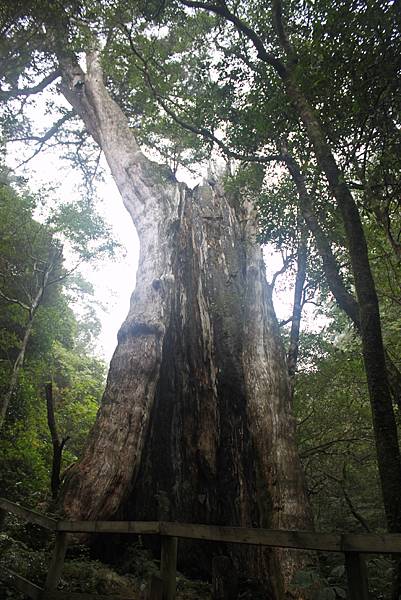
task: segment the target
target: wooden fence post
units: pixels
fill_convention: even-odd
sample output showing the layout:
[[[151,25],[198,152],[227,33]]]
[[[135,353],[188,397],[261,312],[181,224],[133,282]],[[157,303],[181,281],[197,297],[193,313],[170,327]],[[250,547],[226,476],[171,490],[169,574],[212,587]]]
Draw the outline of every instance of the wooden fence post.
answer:
[[[163,582],[163,600],[175,600],[176,596],[176,575],[177,553],[177,537],[161,536],[161,578]]]
[[[361,554],[357,552],[345,552],[345,566],[348,584],[349,596],[349,600],[369,600],[368,583],[367,572],[365,560]]]
[[[49,567],[44,589],[46,591],[52,591],[56,589],[60,579],[64,563],[64,560],[68,543],[68,534],[65,532],[56,532],[56,537],[55,546]]]

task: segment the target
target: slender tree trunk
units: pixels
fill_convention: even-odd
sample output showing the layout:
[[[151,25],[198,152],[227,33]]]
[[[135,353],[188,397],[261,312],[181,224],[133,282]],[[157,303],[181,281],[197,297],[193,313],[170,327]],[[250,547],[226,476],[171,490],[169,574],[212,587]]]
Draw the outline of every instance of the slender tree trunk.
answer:
[[[358,303],[354,297],[346,288],[340,273],[337,262],[325,233],[319,223],[313,208],[313,205],[302,174],[296,160],[284,150],[283,154],[284,160],[293,180],[298,192],[299,204],[302,215],[310,231],[314,237],[317,249],[321,258],[326,279],[339,307],[346,313],[358,330],[360,329],[359,307]]]
[[[112,360],[102,405],[83,457],[69,475],[63,494],[64,511],[74,518],[109,518],[164,519],[209,523],[280,528],[309,528],[311,521],[296,444],[285,358],[267,285],[261,251],[256,242],[256,215],[252,205],[232,202],[219,185],[203,185],[191,190],[176,181],[170,170],[150,162],[141,153],[123,114],[105,90],[97,57],[91,53],[86,74],[63,56],[64,93],[102,148],[140,238],[140,255],[136,286],[127,318],[119,332],[118,346]],[[304,559],[293,553],[230,550],[230,555],[241,564],[242,572],[262,573],[267,583],[268,597],[283,598],[292,575]],[[181,559],[202,565],[212,557],[199,544],[185,544]],[[85,84],[78,92],[72,85],[77,74]]]
[[[310,231],[314,237],[317,249],[322,260],[323,268],[327,283],[338,305],[347,315],[360,335],[360,328],[359,305],[353,294],[347,289],[341,276],[338,264],[332,250],[326,235],[319,223],[313,208],[313,203],[306,186],[304,178],[296,161],[288,152],[284,151],[283,154],[284,160],[291,175],[298,192],[300,209]],[[390,388],[394,404],[401,407],[401,374],[388,352],[385,351],[386,366]]]
[[[8,407],[15,394],[17,387],[20,370],[22,369],[24,363],[26,351],[32,330],[33,324],[33,315],[30,314],[28,322],[24,332],[20,350],[14,363],[9,385],[8,389],[4,396],[1,398],[0,415],[0,430],[2,429],[6,416]]]
[[[383,345],[378,301],[374,282],[370,267],[365,237],[358,209],[337,166],[316,116],[291,77],[286,83],[289,96],[293,101],[306,128],[314,149],[319,166],[325,174],[331,190],[339,205],[346,235],[359,307],[360,319],[360,328],[365,366],[372,409],[379,469],[382,487],[385,510],[390,531],[401,531],[401,466],[397,431],[389,386],[387,378],[385,354]]]
[[[33,298],[31,306],[26,306],[24,305],[28,313],[28,319],[21,344],[21,347],[17,357],[14,363],[9,385],[7,392],[0,400],[0,430],[2,429],[6,416],[7,411],[9,404],[16,392],[18,383],[19,374],[24,365],[25,357],[28,344],[32,332],[35,316],[43,297],[44,292],[46,288],[50,274],[54,265],[52,261],[47,267],[43,274],[43,278],[35,297]]]
[[[299,348],[300,326],[301,322],[303,305],[303,297],[307,266],[307,238],[305,226],[301,223],[301,237],[298,245],[297,268],[294,292],[294,297],[289,346],[287,354],[287,359],[288,371],[290,382],[291,394],[293,395],[296,370],[297,368]]]
[[[45,391],[47,411],[47,421],[52,440],[53,452],[51,479],[51,490],[53,499],[57,498],[59,489],[61,484],[61,478],[60,476],[63,450],[65,445],[69,438],[68,437],[61,439],[58,432],[55,415],[54,399],[52,382],[48,382],[45,387]]]
[[[339,207],[346,236],[359,310],[359,317],[363,356],[371,405],[379,472],[384,506],[389,532],[401,532],[401,462],[398,435],[386,365],[386,356],[382,336],[379,306],[374,279],[370,267],[367,244],[358,208],[332,153],[321,124],[295,80],[291,69],[284,81],[289,95],[305,127],[313,147],[318,164],[325,175],[330,189]],[[399,599],[401,587],[401,562],[397,559],[396,576],[393,583],[393,599]]]

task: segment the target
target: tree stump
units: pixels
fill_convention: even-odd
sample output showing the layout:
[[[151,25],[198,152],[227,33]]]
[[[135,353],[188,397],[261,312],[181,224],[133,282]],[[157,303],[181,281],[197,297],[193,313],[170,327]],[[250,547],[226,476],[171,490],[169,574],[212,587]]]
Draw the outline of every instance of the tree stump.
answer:
[[[213,600],[236,600],[238,596],[238,575],[231,559],[227,556],[217,556],[213,558],[212,565],[212,596]]]

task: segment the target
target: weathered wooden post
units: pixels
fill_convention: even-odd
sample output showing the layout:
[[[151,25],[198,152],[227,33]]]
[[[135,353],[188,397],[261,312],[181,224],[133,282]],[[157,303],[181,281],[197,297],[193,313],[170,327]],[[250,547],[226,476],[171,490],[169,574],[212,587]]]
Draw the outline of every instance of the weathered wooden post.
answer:
[[[161,576],[163,583],[163,600],[175,600],[176,596],[176,575],[177,553],[177,537],[162,536],[161,537]]]
[[[368,583],[367,572],[365,560],[361,554],[357,552],[345,552],[345,566],[348,584],[349,598],[351,600],[369,600]]]
[[[65,532],[56,532],[56,537],[55,546],[49,568],[44,588],[45,592],[55,590],[59,582],[64,563],[65,556],[68,543],[68,534]]]

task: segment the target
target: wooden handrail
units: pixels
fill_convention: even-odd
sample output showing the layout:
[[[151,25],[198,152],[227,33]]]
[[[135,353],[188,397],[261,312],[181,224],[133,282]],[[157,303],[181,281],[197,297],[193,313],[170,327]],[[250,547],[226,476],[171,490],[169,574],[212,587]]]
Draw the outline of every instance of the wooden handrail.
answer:
[[[348,552],[394,554],[401,554],[401,534],[330,534],[307,531],[277,530],[209,525],[173,522],[155,521],[80,521],[56,520],[21,506],[6,499],[0,497],[0,509],[10,512],[31,522],[53,531],[69,533],[109,533],[155,535],[229,543],[334,552]]]
[[[132,534],[139,534],[160,535],[160,523],[152,521],[75,521],[59,520],[56,524],[56,530],[69,533],[109,533]]]
[[[32,598],[38,598],[39,590],[41,599],[61,600],[68,597],[85,600],[92,596],[85,594],[70,595],[56,590],[64,560],[68,533],[109,533],[159,535],[162,541],[161,581],[153,583],[154,599],[175,600],[175,581],[177,546],[177,539],[182,538],[229,543],[344,553],[351,600],[367,600],[368,594],[366,570],[362,555],[368,553],[401,554],[401,534],[329,534],[306,531],[275,530],[157,521],[83,521],[55,520],[0,497],[0,511],[10,512],[31,522],[56,532],[56,545],[44,590],[38,588],[17,574],[4,568],[6,579]],[[164,587],[160,596],[160,585]]]
[[[258,528],[248,528],[208,525],[188,524],[173,522],[160,522],[160,531],[161,535],[183,538],[195,539],[227,543],[234,543],[261,546],[328,551],[333,552],[342,552],[341,545],[341,536],[337,534],[318,533],[307,531],[273,530]]]
[[[0,509],[11,513],[23,518],[27,521],[31,523],[39,525],[49,530],[56,530],[57,524],[56,520],[21,506],[3,498],[0,498]]]

